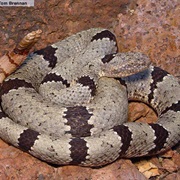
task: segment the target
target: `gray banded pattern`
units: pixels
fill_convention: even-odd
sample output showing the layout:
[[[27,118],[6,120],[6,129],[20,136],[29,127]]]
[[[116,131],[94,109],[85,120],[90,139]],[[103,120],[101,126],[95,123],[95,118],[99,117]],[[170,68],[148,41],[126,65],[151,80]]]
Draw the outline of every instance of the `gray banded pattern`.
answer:
[[[111,163],[119,158],[126,158],[142,156],[148,156],[162,152],[177,144],[180,140],[180,86],[177,79],[163,70],[157,67],[149,66],[149,58],[141,53],[117,53],[117,44],[115,36],[109,30],[98,28],[93,28],[73,35],[44,49],[37,51],[29,56],[25,63],[13,74],[8,77],[1,86],[0,93],[0,100],[1,104],[0,113],[0,137],[5,141],[29,153],[38,158],[53,164],[64,165],[71,164],[85,166],[99,166]],[[158,122],[154,124],[127,122],[128,100],[137,100],[149,104],[157,112],[158,118]]]

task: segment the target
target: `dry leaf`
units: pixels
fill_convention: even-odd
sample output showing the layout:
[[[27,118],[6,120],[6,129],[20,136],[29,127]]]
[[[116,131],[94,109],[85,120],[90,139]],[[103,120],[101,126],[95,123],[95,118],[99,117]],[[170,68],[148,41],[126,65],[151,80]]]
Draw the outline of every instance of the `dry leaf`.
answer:
[[[148,161],[144,160],[142,161],[141,161],[137,163],[135,163],[135,164],[141,173],[142,173],[148,178],[155,176],[160,175],[159,170],[158,172],[158,167],[154,164]]]

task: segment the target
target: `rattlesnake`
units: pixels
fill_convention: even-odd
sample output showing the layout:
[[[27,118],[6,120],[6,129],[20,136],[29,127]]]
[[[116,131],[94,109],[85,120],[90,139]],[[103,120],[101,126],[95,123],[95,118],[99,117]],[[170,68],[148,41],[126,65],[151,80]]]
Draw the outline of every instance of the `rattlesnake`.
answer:
[[[50,163],[61,165],[71,164],[85,166],[101,166],[112,162],[119,158],[126,158],[156,154],[168,149],[178,143],[180,139],[180,86],[177,79],[160,68],[151,65],[148,57],[141,53],[118,53],[116,39],[113,33],[106,29],[98,28],[93,28],[88,30],[80,32],[50,46],[32,53],[18,70],[7,78],[1,86],[0,95],[1,100],[0,119],[0,137],[5,141],[29,153],[38,158]],[[142,101],[150,105],[157,112],[158,118],[158,122],[154,124],[127,122],[128,100],[133,100]]]

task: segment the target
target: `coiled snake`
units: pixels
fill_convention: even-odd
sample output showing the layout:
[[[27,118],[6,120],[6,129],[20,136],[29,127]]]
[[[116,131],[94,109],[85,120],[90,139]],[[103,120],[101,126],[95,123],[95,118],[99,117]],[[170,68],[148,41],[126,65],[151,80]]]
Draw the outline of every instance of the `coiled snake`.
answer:
[[[151,65],[148,57],[140,53],[117,53],[117,45],[115,35],[108,30],[99,28],[93,28],[76,34],[32,54],[27,59],[19,69],[5,80],[1,87],[0,94],[1,101],[0,118],[0,137],[5,141],[23,150],[28,152],[34,156],[50,163],[61,165],[71,164],[85,166],[98,166],[107,164],[112,162],[119,158],[126,158],[156,154],[168,149],[178,143],[180,139],[180,86],[177,79],[160,68]],[[158,122],[154,124],[126,122],[128,109],[128,99],[142,101],[152,106],[158,115]]]

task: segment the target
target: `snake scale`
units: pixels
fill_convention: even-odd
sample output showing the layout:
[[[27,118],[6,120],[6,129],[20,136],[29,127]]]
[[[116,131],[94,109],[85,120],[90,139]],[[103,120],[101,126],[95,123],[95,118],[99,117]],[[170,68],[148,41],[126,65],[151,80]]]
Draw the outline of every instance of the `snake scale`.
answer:
[[[142,156],[150,156],[164,151],[179,143],[180,137],[180,86],[177,79],[160,68],[151,65],[148,57],[141,53],[135,53],[131,52],[123,53],[118,53],[116,38],[114,34],[107,29],[97,28],[93,28],[78,33],[45,48],[30,54],[26,60],[18,70],[6,78],[0,89],[0,98],[1,102],[0,117],[0,137],[5,141],[23,150],[44,161],[59,165],[99,166],[108,164],[119,158],[128,158]],[[128,100],[132,100],[141,101],[151,106],[156,112],[158,116],[158,122],[153,124],[131,122],[127,122]]]

